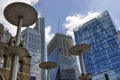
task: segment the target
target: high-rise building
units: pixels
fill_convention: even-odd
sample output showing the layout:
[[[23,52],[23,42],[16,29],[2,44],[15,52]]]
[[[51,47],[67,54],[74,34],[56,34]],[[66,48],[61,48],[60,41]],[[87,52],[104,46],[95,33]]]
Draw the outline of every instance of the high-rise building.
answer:
[[[40,80],[41,78],[41,69],[39,67],[40,62],[44,60],[43,55],[44,57],[44,18],[39,18],[37,22],[35,27],[33,29],[31,28],[26,28],[26,29],[22,31],[21,36],[23,39],[25,44],[24,45],[24,46],[29,52],[32,58],[31,57],[31,61],[30,68],[31,66],[30,70],[30,73],[31,77],[30,75],[30,80]],[[42,27],[42,31],[41,29]]]
[[[41,54],[40,53],[40,36],[36,30],[35,29],[27,28],[26,29],[22,31],[22,35],[21,35],[24,41],[24,47],[29,51],[30,55],[32,58],[31,57],[30,71],[30,76],[31,74],[30,79],[31,80],[39,80],[41,78],[40,75],[40,73],[41,75],[39,66]],[[34,77],[36,78],[33,78]]]
[[[78,28],[74,29],[75,39],[77,44],[85,43],[90,45],[91,47],[91,49],[89,53],[83,55],[85,64],[86,72],[91,74],[92,76],[92,80],[107,80],[108,76],[110,80],[119,80],[120,78],[120,43],[118,31],[111,18],[108,12],[109,11],[104,11],[95,18],[94,18],[87,22],[79,26]],[[107,74],[107,78],[106,76]]]
[[[40,43],[41,47],[40,45],[41,53],[41,62],[45,61],[47,57],[47,53],[45,51],[45,19],[42,17],[40,17],[37,22],[35,28],[34,26],[35,31],[36,29],[40,36],[41,41],[40,39]]]
[[[48,51],[49,59],[47,60],[55,62],[58,64],[58,67],[52,70],[51,71],[51,80],[77,80],[76,77],[75,70],[76,72],[77,65],[76,58],[73,56],[69,55],[68,51],[73,45],[72,37],[70,36],[58,33],[57,33],[50,42],[47,47]]]
[[[37,22],[35,27],[33,28],[36,30],[37,30],[40,36],[40,48],[41,58],[41,62],[43,62],[47,60],[47,54],[45,48],[45,19],[42,17],[40,17]],[[46,72],[45,71],[41,69],[41,80],[45,80],[46,78]]]

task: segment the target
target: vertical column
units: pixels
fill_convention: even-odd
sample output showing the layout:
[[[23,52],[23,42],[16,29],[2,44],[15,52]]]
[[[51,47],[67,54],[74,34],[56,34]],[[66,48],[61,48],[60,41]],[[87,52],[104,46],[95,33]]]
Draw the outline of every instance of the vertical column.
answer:
[[[82,74],[86,74],[86,69],[85,68],[84,61],[82,53],[80,55],[80,61]]]
[[[19,18],[19,22],[17,30],[16,39],[15,46],[19,46],[20,40],[21,30],[23,19],[21,15]]]
[[[17,70],[19,58],[19,56],[15,56],[12,58],[12,62],[10,75],[10,80],[16,80],[17,76]]]
[[[12,63],[10,75],[10,80],[16,80],[17,78],[17,70],[18,66],[19,56],[15,55],[12,57]],[[17,31],[16,40],[15,46],[19,46],[20,40],[20,35],[22,23],[22,17],[20,15],[19,19],[19,23]]]
[[[48,75],[48,80],[50,80],[50,69],[48,67],[48,74],[47,77]]]

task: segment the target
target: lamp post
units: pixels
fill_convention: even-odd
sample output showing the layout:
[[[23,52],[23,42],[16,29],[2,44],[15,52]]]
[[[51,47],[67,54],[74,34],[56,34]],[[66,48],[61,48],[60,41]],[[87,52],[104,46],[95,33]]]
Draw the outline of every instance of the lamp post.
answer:
[[[48,73],[47,71],[47,80],[50,80],[50,69],[56,68],[57,66],[58,65],[54,62],[51,62],[47,61],[49,62],[44,62],[40,63],[39,67],[42,69],[47,69]]]
[[[105,80],[110,80],[109,76],[106,72],[104,75],[105,76]]]
[[[6,7],[4,11],[4,15],[7,21],[14,25],[18,27],[17,29],[16,40],[15,45],[13,46],[9,46],[5,48],[6,54],[7,54],[12,57],[12,64],[10,74],[10,80],[16,80],[17,76],[17,69],[19,58],[20,57],[22,57],[26,55],[27,54],[26,50],[20,47],[19,48],[20,41],[21,27],[27,27],[31,25],[35,22],[37,21],[37,13],[35,9],[29,5],[25,3],[20,2],[17,2],[10,4]]]
[[[86,71],[84,63],[83,54],[88,53],[86,52],[90,51],[90,46],[86,44],[79,44],[75,46],[74,46],[69,49],[69,54],[74,55],[79,55],[80,59],[80,63],[81,69],[83,75],[81,77],[80,75],[80,80],[89,80],[90,79],[90,75],[86,74]]]

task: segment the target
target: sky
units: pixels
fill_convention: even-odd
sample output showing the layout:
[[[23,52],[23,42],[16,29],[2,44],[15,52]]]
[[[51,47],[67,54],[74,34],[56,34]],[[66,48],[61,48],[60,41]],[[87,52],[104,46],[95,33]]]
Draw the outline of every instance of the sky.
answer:
[[[41,14],[41,16],[45,17],[46,23],[46,27],[49,28],[49,33],[50,37],[53,36],[54,33],[58,32],[73,35],[71,36],[75,35],[73,33],[73,29],[77,26],[87,21],[97,15],[101,12],[107,10],[110,14],[113,20],[118,27],[120,26],[120,18],[119,16],[120,10],[119,6],[120,8],[119,2],[120,4],[120,0],[40,0],[40,2],[38,2],[35,6],[35,7]],[[48,33],[48,30],[46,30],[46,33]],[[58,28],[58,24],[59,26],[59,31]]]
[[[115,24],[119,29],[120,27],[120,15],[119,17],[120,11],[120,4],[119,6],[120,0],[4,0],[0,0],[0,23],[1,23],[8,29],[10,33],[14,36],[16,35],[16,26],[15,26],[11,24],[4,18],[4,13],[3,15],[4,9],[8,4],[15,2],[23,2],[29,4],[35,8],[38,13],[39,17],[44,17],[45,19],[45,29],[46,43],[50,43],[49,42],[51,39],[57,32],[71,35],[71,36],[75,35],[73,33],[73,29],[79,25],[82,24],[92,18],[97,15],[99,15],[100,12],[107,10],[110,14]],[[35,24],[34,24],[29,27],[34,27]]]

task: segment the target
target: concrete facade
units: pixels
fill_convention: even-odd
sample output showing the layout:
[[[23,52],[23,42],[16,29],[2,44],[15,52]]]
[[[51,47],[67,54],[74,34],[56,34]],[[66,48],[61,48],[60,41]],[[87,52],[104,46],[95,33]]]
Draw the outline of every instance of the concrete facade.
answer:
[[[17,79],[18,78],[17,80],[30,80],[30,61],[31,57],[27,56],[27,57],[22,58],[18,61],[22,60],[20,61],[24,61],[23,62],[22,72],[20,72],[18,71]],[[6,56],[6,63],[4,67],[1,65],[1,64],[5,64],[3,63],[0,64],[0,76],[0,80],[9,80],[10,70],[11,64],[12,60],[11,62],[12,58],[5,55],[1,53],[0,54],[1,58],[2,56]],[[2,55],[1,56],[1,54],[2,54]]]

